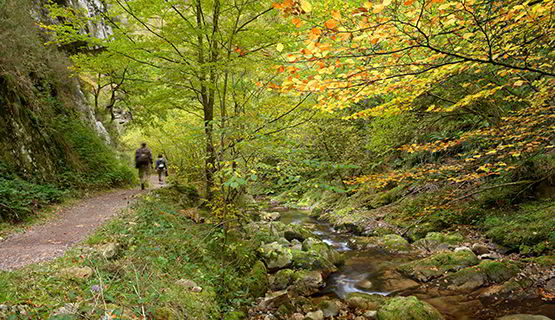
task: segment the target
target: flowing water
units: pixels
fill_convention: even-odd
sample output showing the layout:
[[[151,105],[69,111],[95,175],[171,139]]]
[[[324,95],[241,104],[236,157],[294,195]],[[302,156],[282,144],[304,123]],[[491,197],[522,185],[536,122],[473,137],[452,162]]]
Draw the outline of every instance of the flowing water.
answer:
[[[345,299],[349,293],[358,292],[388,296],[399,295],[405,296],[412,295],[431,304],[441,312],[447,320],[464,320],[495,319],[497,314],[508,313],[503,310],[511,310],[512,313],[542,314],[555,320],[555,304],[534,300],[519,302],[517,307],[513,303],[501,301],[485,301],[471,295],[457,294],[434,287],[427,287],[399,275],[395,270],[400,264],[416,258],[410,254],[400,255],[393,255],[377,249],[369,250],[351,250],[348,245],[349,235],[335,230],[330,224],[311,218],[308,211],[296,210],[288,210],[281,213],[280,220],[286,224],[298,224],[310,229],[318,237],[345,255],[346,261],[339,271],[330,275],[326,286],[318,295],[328,295]]]

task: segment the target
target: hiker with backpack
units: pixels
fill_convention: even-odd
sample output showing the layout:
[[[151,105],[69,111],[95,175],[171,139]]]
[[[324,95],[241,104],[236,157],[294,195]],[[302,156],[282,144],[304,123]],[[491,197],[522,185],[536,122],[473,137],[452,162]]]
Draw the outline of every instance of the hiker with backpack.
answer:
[[[167,167],[166,160],[164,159],[162,154],[159,154],[157,159],[156,162],[156,170],[158,173],[159,182],[161,185],[164,184],[164,176],[167,176]]]
[[[140,148],[136,150],[135,155],[135,166],[139,171],[139,176],[141,184],[141,190],[144,190],[149,176],[149,170],[152,166],[153,163],[151,151],[147,148],[147,144],[143,141]]]

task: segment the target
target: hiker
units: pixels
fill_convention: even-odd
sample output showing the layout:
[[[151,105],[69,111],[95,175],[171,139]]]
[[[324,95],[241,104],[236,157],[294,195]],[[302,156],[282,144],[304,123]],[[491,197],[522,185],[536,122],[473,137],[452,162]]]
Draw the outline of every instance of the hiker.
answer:
[[[149,174],[149,170],[152,166],[153,163],[151,151],[147,148],[147,144],[143,141],[140,148],[136,150],[135,157],[135,166],[139,171],[139,176],[141,184],[141,190],[144,190]]]
[[[166,160],[164,159],[162,154],[159,154],[157,159],[156,162],[156,170],[158,173],[159,182],[161,185],[164,184],[164,176],[167,176],[167,167]]]

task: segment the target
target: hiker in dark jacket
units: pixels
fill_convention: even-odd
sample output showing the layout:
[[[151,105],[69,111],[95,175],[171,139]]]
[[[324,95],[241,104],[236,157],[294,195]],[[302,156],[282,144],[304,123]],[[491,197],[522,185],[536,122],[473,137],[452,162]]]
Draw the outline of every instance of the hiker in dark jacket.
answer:
[[[167,174],[167,165],[166,161],[163,157],[162,154],[159,154],[157,159],[156,161],[156,165],[155,167],[158,174],[159,182],[160,184],[164,184],[164,176],[168,175]]]
[[[147,147],[147,143],[141,143],[141,148],[137,149],[135,153],[135,167],[139,170],[139,174],[141,185],[141,189],[144,190],[149,176],[149,170],[152,166],[153,163],[151,151]]]

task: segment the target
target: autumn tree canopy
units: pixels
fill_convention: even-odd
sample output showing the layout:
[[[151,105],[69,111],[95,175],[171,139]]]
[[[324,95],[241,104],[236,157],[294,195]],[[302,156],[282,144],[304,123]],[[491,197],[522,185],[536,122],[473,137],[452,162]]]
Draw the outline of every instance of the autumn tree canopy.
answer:
[[[298,29],[299,36],[304,37],[301,47],[291,44],[286,65],[276,67],[278,71],[290,73],[279,89],[285,92],[299,91],[318,93],[319,108],[332,112],[357,105],[361,108],[347,117],[367,119],[415,111],[439,114],[444,117],[457,116],[464,113],[476,115],[480,121],[475,128],[446,138],[422,144],[418,142],[403,146],[401,150],[409,152],[438,152],[461,149],[461,145],[475,142],[480,147],[458,153],[452,162],[439,165],[425,165],[415,170],[391,172],[360,176],[351,182],[371,182],[376,186],[382,186],[393,180],[414,179],[450,180],[458,182],[477,179],[516,168],[520,160],[553,148],[555,108],[553,104],[555,67],[553,57],[555,1],[434,0],[336,1],[286,1],[274,4]]]

